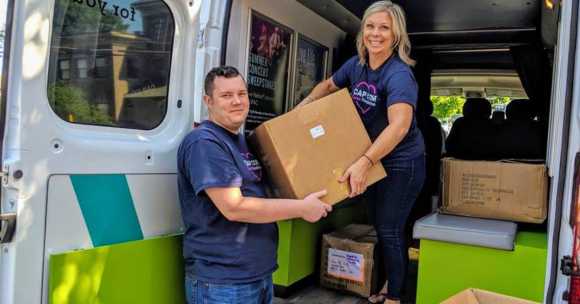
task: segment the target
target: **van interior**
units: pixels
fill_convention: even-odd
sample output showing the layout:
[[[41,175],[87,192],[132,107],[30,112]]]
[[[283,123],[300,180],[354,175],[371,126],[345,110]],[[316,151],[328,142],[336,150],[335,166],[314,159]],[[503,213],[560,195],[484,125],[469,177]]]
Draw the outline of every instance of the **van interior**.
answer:
[[[412,43],[412,57],[418,61],[413,70],[419,86],[419,105],[416,114],[427,145],[427,181],[409,220],[408,230],[412,230],[414,221],[436,210],[441,203],[442,182],[440,164],[442,157],[453,157],[472,160],[531,159],[545,164],[547,147],[554,54],[558,29],[559,1],[514,0],[504,1],[491,0],[463,1],[449,0],[411,1],[393,0],[406,11],[407,29]],[[235,34],[248,16],[247,8],[300,32],[300,25],[285,24],[284,16],[295,12],[297,5],[308,10],[325,23],[338,29],[337,44],[330,48],[331,64],[325,76],[330,76],[348,59],[356,54],[355,40],[364,11],[374,0],[302,0],[281,2],[279,11],[274,7],[264,8],[260,1],[246,0],[232,2],[231,18],[227,20],[228,40],[223,56],[224,63],[245,65],[244,57],[236,46],[243,46],[244,39]],[[436,98],[457,98],[463,107],[459,106],[455,113],[443,119],[432,119],[434,110],[438,111]],[[291,296],[292,287],[298,285],[305,278],[285,280],[275,279],[279,295]],[[469,114],[482,118],[481,124],[470,129],[460,130],[461,124],[453,124]],[[504,132],[512,119],[523,116],[528,120],[526,127]],[[542,224],[518,224],[519,230],[547,232],[547,220]],[[414,286],[408,286],[404,301],[415,302]],[[346,202],[336,208],[357,212],[351,207],[356,203]],[[554,285],[547,283],[551,276],[545,275],[547,295],[549,299]],[[337,227],[325,226],[315,231],[320,234]],[[348,220],[365,222],[364,217],[353,216]],[[421,257],[419,242],[415,240],[410,244],[418,249]],[[315,265],[316,275],[321,266]],[[294,268],[289,260],[288,269]],[[416,273],[409,276],[416,280]]]

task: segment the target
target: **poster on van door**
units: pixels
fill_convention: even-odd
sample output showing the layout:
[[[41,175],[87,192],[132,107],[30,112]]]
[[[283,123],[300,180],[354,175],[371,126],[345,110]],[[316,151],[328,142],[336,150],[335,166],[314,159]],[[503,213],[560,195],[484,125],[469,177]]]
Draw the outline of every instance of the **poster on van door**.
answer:
[[[247,80],[250,103],[250,109],[245,127],[246,132],[251,131],[263,122],[284,113],[287,91],[290,51],[293,31],[253,11],[251,15],[250,48],[248,62],[248,73]]]
[[[301,101],[311,92],[314,86],[322,81],[325,77],[328,48],[300,34],[298,37],[296,60],[296,68],[294,76],[294,100],[293,107]]]

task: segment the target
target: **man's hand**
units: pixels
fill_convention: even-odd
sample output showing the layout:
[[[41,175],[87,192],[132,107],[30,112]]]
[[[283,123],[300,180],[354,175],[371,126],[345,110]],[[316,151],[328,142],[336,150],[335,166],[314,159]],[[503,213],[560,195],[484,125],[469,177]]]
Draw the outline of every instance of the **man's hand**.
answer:
[[[302,218],[307,221],[312,223],[316,222],[322,218],[322,217],[326,217],[328,213],[332,211],[332,206],[321,201],[320,198],[327,194],[327,190],[323,190],[318,192],[313,193],[307,196],[302,200],[303,206],[303,213]]]

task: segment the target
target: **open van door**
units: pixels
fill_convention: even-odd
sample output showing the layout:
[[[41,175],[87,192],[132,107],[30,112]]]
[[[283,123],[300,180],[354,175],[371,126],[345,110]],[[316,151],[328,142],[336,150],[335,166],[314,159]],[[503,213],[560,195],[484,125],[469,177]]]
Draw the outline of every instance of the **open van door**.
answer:
[[[201,105],[203,78],[194,75],[204,75],[209,65],[218,63],[226,1],[144,0],[10,0],[12,16],[6,48],[10,55],[4,66],[8,73],[3,73],[2,117],[3,121],[1,206],[2,240],[0,247],[0,303],[83,303],[102,302],[145,303],[178,302],[183,296],[182,285],[170,280],[165,283],[163,275],[177,279],[182,267],[179,236],[182,228],[176,185],[176,150],[183,136],[191,130],[192,122],[204,116]],[[165,260],[172,263],[160,266]]]
[[[551,164],[553,191],[551,205],[556,206],[553,210],[555,216],[550,215],[552,222],[550,234],[553,236],[550,256],[553,258],[546,298],[548,302],[559,303],[580,303],[580,198],[579,194],[580,188],[580,68],[578,62],[579,53],[578,40],[580,34],[578,30],[579,22],[580,6],[577,1],[562,2],[560,9],[559,25],[557,50],[555,59],[559,68],[554,72],[554,83],[552,100],[557,102],[551,113],[552,119],[557,122],[550,131],[552,140],[549,144],[549,160]]]

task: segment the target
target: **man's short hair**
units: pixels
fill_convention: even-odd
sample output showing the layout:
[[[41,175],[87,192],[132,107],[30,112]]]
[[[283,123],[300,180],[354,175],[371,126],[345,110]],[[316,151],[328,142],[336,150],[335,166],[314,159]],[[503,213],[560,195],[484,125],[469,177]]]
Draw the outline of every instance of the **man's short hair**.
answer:
[[[245,81],[243,77],[235,67],[229,66],[220,66],[212,69],[208,72],[205,78],[204,85],[204,90],[206,95],[211,96],[214,88],[214,80],[218,77],[233,78],[239,76]]]

